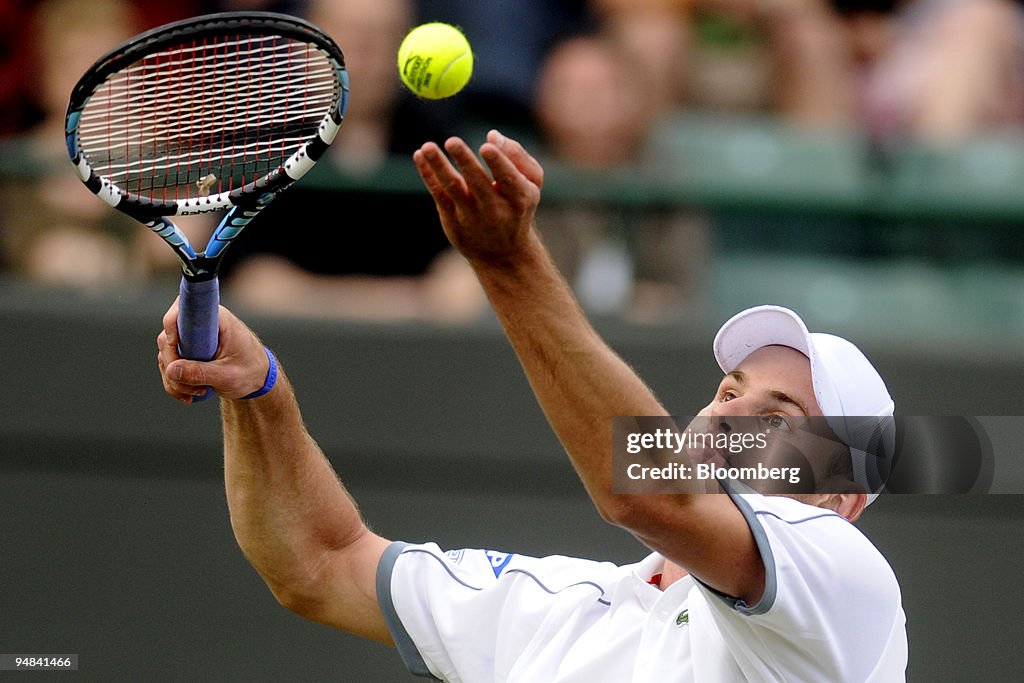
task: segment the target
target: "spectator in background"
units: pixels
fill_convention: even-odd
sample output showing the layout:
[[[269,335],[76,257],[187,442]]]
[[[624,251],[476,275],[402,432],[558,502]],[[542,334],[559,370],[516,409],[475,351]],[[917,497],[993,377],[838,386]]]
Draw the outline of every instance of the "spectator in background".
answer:
[[[71,90],[81,76],[100,56],[147,26],[132,3],[125,0],[48,0],[38,4],[26,28],[30,36],[31,64],[28,74],[42,117],[7,153],[20,159],[23,171],[5,177],[0,209],[3,219],[0,235],[4,267],[6,271],[46,284],[93,288],[111,287],[129,280],[138,282],[158,272],[178,270],[178,261],[162,240],[131,219],[98,200],[75,176],[68,161],[64,133],[64,119]],[[182,221],[183,229],[189,230],[188,221]]]
[[[856,64],[862,64],[862,84],[859,93],[861,115],[876,138],[883,140],[911,137],[939,145],[955,143],[987,131],[1021,127],[1024,122],[1024,17],[1020,5],[1010,0],[911,0],[895,3],[895,13],[871,12],[871,3],[848,0],[833,0],[834,7],[845,16]]]
[[[685,91],[686,75],[690,68],[689,57],[692,35],[691,0],[589,0],[589,9],[599,26],[632,53],[633,63],[646,76],[651,94],[647,103],[658,116],[682,105]]]
[[[308,179],[279,196],[230,247],[222,271],[225,295],[242,305],[279,314],[313,315],[370,320],[427,320],[453,322],[471,320],[485,311],[484,297],[468,265],[451,248],[442,231],[431,198],[416,184],[411,193],[383,196],[379,191],[312,187]],[[400,86],[395,58],[399,44],[416,19],[411,0],[311,0],[307,3],[307,17],[338,42],[345,56],[351,91],[344,123],[326,158],[310,173],[334,179],[371,180],[380,176],[390,158],[412,165],[408,156],[426,140],[440,141],[458,131],[458,121],[440,121],[436,115],[450,110],[416,99]],[[288,233],[295,219],[320,224],[322,229],[295,241]]]
[[[687,83],[686,104],[690,107],[728,113],[771,113],[796,124],[813,129],[846,129],[856,121],[851,88],[853,75],[842,21],[826,0],[694,0],[692,21],[693,43],[690,58],[692,69]]]
[[[263,11],[283,13],[299,16],[307,12],[308,0],[207,0],[204,4],[203,12],[256,11]]]
[[[31,84],[27,77],[30,65],[30,55],[25,26],[31,14],[32,3],[27,0],[0,0],[0,137],[22,133],[34,124],[40,115],[31,95]]]
[[[734,91],[737,81],[747,86],[747,98],[737,97],[752,109],[763,108],[797,124],[820,129],[860,130],[884,144],[908,139],[948,145],[989,129],[1020,126],[1024,118],[1024,21],[1019,4],[1005,0],[694,0],[694,24],[705,41],[696,41],[694,61],[696,71],[709,64],[708,52],[715,52],[706,39],[712,32],[698,30],[714,22],[731,22],[734,37],[729,44],[750,47],[742,52],[750,69],[762,77],[752,80],[725,78],[723,83],[708,79],[691,81],[688,105],[716,108],[717,90]]]
[[[633,321],[647,324],[677,321],[700,310],[709,241],[705,223],[700,214],[677,208],[646,207],[632,212],[612,203],[605,205],[589,202],[552,203],[538,212],[538,226],[556,264],[572,285],[585,309],[592,314],[621,316]],[[652,119],[657,113],[652,85],[628,48],[602,34],[588,34],[565,39],[546,56],[537,85],[535,120],[543,142],[539,156],[552,171],[561,167],[584,175],[605,176],[610,172],[638,170],[644,163],[646,142]]]

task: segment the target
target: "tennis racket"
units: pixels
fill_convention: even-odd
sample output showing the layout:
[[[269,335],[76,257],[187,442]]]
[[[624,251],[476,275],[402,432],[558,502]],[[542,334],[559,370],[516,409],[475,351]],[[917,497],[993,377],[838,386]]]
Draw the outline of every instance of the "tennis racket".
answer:
[[[138,220],[162,238],[176,252],[182,266],[178,324],[181,357],[209,361],[218,349],[219,268],[230,242],[280,193],[304,176],[322,156],[340,130],[348,99],[348,77],[341,49],[313,24],[292,16],[267,12],[224,12],[170,23],[140,34],[103,56],[83,75],[72,92],[66,118],[67,150],[78,176],[91,191],[112,206]],[[170,217],[227,210],[202,251],[198,251]]]

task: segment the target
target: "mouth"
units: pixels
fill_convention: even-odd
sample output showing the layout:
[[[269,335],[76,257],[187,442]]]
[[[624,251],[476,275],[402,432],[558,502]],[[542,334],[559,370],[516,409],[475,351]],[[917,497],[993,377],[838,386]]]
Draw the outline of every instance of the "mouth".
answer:
[[[726,453],[717,448],[706,448],[698,452],[699,464],[714,464],[723,467],[729,465],[729,460]]]

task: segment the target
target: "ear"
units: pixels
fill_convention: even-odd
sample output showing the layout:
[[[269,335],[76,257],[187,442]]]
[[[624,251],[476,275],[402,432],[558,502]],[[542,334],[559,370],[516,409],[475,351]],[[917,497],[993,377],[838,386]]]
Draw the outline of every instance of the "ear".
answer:
[[[855,522],[860,517],[867,505],[867,494],[863,492],[847,492],[843,493],[831,494],[827,503],[828,507],[851,522]]]

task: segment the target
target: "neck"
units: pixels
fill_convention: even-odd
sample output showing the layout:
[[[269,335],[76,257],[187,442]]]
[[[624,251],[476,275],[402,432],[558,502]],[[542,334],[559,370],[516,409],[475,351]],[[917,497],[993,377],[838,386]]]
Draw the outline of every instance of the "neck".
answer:
[[[670,561],[666,560],[663,567],[661,580],[659,588],[664,591],[671,585],[688,574],[686,570]]]

